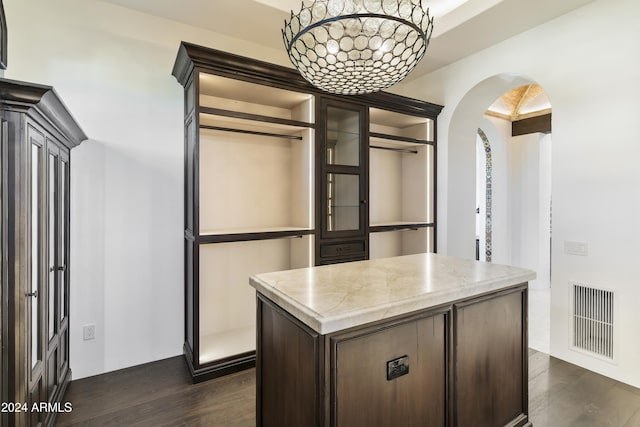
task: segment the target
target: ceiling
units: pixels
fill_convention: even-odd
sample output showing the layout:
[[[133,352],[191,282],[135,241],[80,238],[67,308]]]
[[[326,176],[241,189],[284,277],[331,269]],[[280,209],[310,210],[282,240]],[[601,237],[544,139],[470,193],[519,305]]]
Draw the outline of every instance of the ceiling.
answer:
[[[519,120],[551,113],[551,104],[547,96],[542,87],[536,84],[528,84],[508,91],[495,101],[488,109],[486,114],[511,121]]]
[[[595,0],[428,0],[434,20],[434,33],[425,57],[407,79],[414,79],[536,26]],[[299,11],[302,0],[100,0],[110,3],[202,28],[277,49],[284,49],[280,31],[291,10]]]

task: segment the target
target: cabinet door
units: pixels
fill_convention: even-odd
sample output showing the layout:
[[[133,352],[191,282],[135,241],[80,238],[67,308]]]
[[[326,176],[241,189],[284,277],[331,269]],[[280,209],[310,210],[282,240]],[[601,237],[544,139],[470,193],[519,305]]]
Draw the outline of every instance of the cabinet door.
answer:
[[[455,426],[479,426],[522,425],[526,423],[526,415],[528,411],[527,384],[527,353],[525,336],[526,330],[526,291],[520,290],[493,297],[456,305],[454,343],[455,373],[454,396],[456,418]],[[477,393],[478,389],[485,392]]]
[[[57,295],[54,301],[55,307],[58,338],[58,344],[57,377],[60,384],[64,381],[69,369],[69,287],[69,248],[70,236],[69,232],[70,218],[70,173],[69,152],[62,148],[60,152],[57,174],[58,201],[59,205],[57,212],[58,216],[57,249],[56,277],[57,281],[56,288]]]
[[[46,257],[47,261],[46,300],[41,314],[46,320],[46,362],[45,371],[46,397],[49,402],[53,402],[58,398],[59,388],[63,382],[68,369],[68,294],[69,286],[67,265],[68,261],[69,187],[69,159],[68,152],[56,144],[53,140],[47,139],[47,211],[46,220],[47,224]]]
[[[28,168],[29,184],[29,245],[30,265],[28,269],[25,291],[26,304],[25,319],[26,338],[24,342],[28,362],[27,367],[28,375],[27,379],[29,406],[44,401],[44,378],[46,345],[44,331],[46,306],[45,301],[45,288],[46,278],[43,267],[46,262],[43,256],[43,250],[46,246],[46,227],[43,220],[43,212],[46,212],[45,191],[45,139],[44,135],[32,126],[27,126],[27,138],[29,150]],[[43,422],[42,413],[32,410],[29,423],[33,427]]]
[[[364,259],[368,258],[368,162],[367,131],[368,113],[367,109],[360,105],[320,99],[318,115],[321,126],[317,146],[317,160],[316,177],[320,190],[316,204],[316,211],[318,235],[316,250],[316,264],[323,264]]]
[[[59,281],[58,270],[59,266],[60,226],[60,192],[59,184],[60,150],[49,141],[47,149],[47,239],[46,243],[47,271],[47,277],[46,281],[47,287],[45,306],[42,313],[46,320],[46,341],[47,345],[46,358],[46,396],[50,402],[58,388],[58,358],[59,330],[58,317]]]
[[[377,425],[400,426],[444,426],[446,419],[446,323],[444,313],[393,326],[343,340],[338,339],[335,352],[335,372],[334,421],[336,426],[368,426]]]

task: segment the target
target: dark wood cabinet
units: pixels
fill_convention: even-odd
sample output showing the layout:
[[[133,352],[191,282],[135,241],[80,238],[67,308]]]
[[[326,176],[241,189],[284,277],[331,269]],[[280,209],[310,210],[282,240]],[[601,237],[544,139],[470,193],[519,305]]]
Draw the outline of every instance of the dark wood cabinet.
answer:
[[[333,425],[346,426],[400,425],[405,426],[446,426],[446,339],[447,335],[446,314],[437,313],[429,316],[372,329],[334,337],[332,343],[334,364],[332,381],[334,385]],[[396,377],[388,371],[394,369],[398,372]]]
[[[316,332],[262,294],[258,294],[257,426],[396,426],[531,426],[528,418],[527,345],[526,325],[527,313],[527,284],[522,284],[498,291],[324,335]]]
[[[53,408],[61,399],[71,377],[69,362],[69,288],[70,150],[87,138],[51,87],[0,79],[2,133],[2,349],[3,402],[21,402],[28,405],[29,412],[2,414],[4,423],[19,425],[52,425],[56,411],[32,411],[33,405],[49,404]]]
[[[194,381],[201,381],[255,365],[255,299],[247,280],[253,274],[370,258],[370,232],[380,232],[376,241],[377,257],[435,250],[435,215],[430,217],[426,211],[435,207],[435,123],[442,106],[383,92],[358,96],[338,96],[322,92],[305,81],[296,70],[182,42],[172,73],[184,88],[184,162],[185,334],[184,353]],[[386,212],[375,230],[371,230],[370,169],[371,131],[380,135],[392,134],[391,145],[420,145],[428,139],[430,160],[412,164],[392,155],[383,161],[394,165],[393,171],[376,174],[378,182],[387,181],[394,185],[374,186],[377,207]],[[406,196],[420,202],[417,208],[401,203],[404,181],[423,181]],[[413,135],[416,124],[431,129],[431,138]],[[390,214],[385,209],[392,204],[399,204]]]
[[[368,203],[369,191],[368,168],[368,110],[362,105],[329,99],[321,97],[317,115],[319,124],[318,137],[316,141],[316,179],[319,184],[316,202],[316,265],[357,260],[368,259],[368,240],[369,218]]]
[[[527,323],[526,311],[527,303],[527,293],[512,291],[455,305],[454,365],[455,385],[454,406],[455,425],[464,426],[470,425],[483,426],[526,425],[527,421],[528,403],[528,380]]]

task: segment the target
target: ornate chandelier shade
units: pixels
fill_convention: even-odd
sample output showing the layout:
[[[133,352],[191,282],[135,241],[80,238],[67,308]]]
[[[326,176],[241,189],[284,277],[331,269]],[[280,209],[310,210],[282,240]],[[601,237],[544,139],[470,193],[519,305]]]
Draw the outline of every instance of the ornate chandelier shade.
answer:
[[[303,0],[300,12],[296,15],[292,12],[282,31],[284,42],[290,59],[303,77],[313,85],[327,92],[350,95],[375,92],[388,87],[404,79],[423,57],[429,42],[433,28],[433,20],[430,16],[426,0]]]

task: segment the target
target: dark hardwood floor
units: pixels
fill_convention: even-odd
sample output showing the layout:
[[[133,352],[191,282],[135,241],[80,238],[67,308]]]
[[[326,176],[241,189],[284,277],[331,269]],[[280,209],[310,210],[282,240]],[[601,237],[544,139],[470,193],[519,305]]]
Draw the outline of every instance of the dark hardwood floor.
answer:
[[[72,402],[73,412],[59,414],[56,426],[255,426],[255,370],[250,370],[195,385],[191,384],[185,364],[180,356],[168,359],[72,382],[63,401]],[[529,350],[529,390],[530,414],[534,427],[640,427],[640,390],[535,351]]]
[[[72,381],[63,400],[72,403],[74,411],[60,414],[55,425],[61,426],[255,426],[255,370],[253,369],[198,384],[192,384],[183,358],[180,356],[97,376]]]
[[[530,349],[529,354],[529,410],[531,421],[535,427],[640,427],[640,389],[635,388],[560,360]]]

